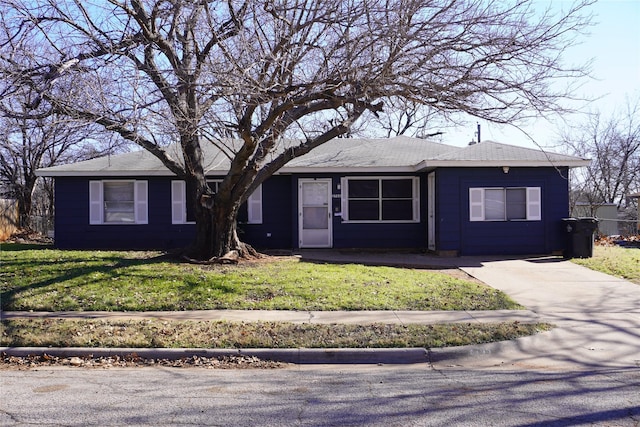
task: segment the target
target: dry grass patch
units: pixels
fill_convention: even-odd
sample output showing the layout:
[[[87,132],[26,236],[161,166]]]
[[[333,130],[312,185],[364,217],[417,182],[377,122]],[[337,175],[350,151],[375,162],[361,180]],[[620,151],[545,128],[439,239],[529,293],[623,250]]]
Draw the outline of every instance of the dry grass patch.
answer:
[[[3,329],[0,344],[9,347],[93,347],[120,348],[340,348],[394,348],[417,347],[433,348],[466,345],[508,340],[531,335],[550,328],[549,324],[526,324],[515,322],[488,324],[473,324],[469,323],[424,325],[402,325],[380,324],[362,325],[340,324],[298,324],[282,322],[170,321],[153,320],[125,321],[42,319],[2,320]]]

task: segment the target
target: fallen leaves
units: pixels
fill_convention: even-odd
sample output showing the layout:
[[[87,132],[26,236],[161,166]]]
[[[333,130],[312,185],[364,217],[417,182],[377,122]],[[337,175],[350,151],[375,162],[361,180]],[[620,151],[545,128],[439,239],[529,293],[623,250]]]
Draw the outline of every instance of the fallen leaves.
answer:
[[[1,345],[13,347],[167,348],[372,348],[437,347],[474,344],[511,339],[536,333],[549,325],[523,324],[516,322],[467,324],[407,325],[378,323],[374,324],[321,324],[278,322],[187,321],[135,320],[110,321],[96,320],[35,319],[2,320],[4,328],[0,341]]]
[[[62,366],[84,368],[100,368],[104,369],[115,368],[133,368],[158,366],[176,368],[238,369],[277,369],[287,367],[287,363],[263,360],[253,356],[229,356],[213,358],[194,356],[177,359],[163,359],[143,358],[134,353],[122,356],[118,355],[106,357],[96,357],[90,356],[80,357],[76,356],[70,357],[60,357],[46,354],[38,355],[30,355],[21,357],[15,356],[10,356],[5,353],[0,353],[0,370],[16,369],[21,370],[35,369],[56,366]]]

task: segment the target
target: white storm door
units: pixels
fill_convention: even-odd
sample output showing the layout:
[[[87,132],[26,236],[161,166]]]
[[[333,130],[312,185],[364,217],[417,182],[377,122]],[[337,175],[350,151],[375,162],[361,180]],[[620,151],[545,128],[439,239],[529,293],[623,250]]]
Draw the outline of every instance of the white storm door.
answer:
[[[430,172],[427,177],[427,235],[428,250],[436,250],[435,231],[435,172]]]
[[[299,204],[299,248],[327,248],[332,247],[331,195],[331,179],[321,179],[313,180],[299,179],[299,192],[298,196]]]

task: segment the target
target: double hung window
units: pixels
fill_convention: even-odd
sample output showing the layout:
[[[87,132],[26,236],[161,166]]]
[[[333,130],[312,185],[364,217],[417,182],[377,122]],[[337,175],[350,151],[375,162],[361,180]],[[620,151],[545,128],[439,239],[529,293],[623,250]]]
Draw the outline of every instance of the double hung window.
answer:
[[[516,188],[470,188],[469,193],[469,203],[470,221],[494,221],[541,220],[541,191],[540,187],[518,187]]]
[[[187,190],[187,186],[185,181],[174,180],[171,184],[172,212],[172,224],[195,223],[195,217],[194,208],[195,200],[188,199],[194,193]],[[251,224],[258,224],[262,223],[262,184],[249,196],[246,204],[247,210],[247,222]],[[214,194],[217,192],[222,180],[207,180],[208,185]]]
[[[147,191],[147,181],[131,180],[105,180],[103,181],[90,181],[89,186],[89,204],[90,224],[148,224]]]

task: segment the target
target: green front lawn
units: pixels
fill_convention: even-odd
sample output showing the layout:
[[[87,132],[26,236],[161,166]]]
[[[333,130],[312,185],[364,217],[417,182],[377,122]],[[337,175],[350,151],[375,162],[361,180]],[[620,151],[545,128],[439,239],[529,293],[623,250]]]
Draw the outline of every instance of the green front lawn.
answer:
[[[352,264],[341,265],[305,262],[291,257],[266,260],[238,266],[204,266],[181,263],[159,252],[69,251],[30,248],[15,244],[1,244],[0,249],[0,301],[3,310],[66,311],[135,311],[225,309],[326,310],[490,310],[522,308],[501,292],[492,288],[437,272],[404,268],[374,267]]]

